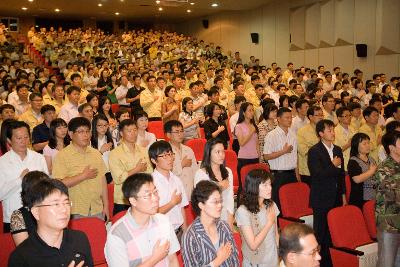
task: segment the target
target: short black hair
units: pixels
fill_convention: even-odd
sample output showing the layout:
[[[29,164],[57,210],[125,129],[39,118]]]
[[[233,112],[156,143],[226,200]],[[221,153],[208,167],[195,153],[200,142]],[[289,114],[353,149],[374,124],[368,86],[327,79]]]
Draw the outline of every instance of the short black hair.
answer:
[[[35,97],[37,97],[41,99],[43,99],[42,95],[36,92],[32,92],[29,96],[29,101],[33,101]]]
[[[400,132],[398,131],[393,131],[391,132],[387,132],[384,136],[383,134],[382,140],[382,144],[384,148],[387,155],[390,155],[390,151],[389,146],[391,145],[396,146],[396,141],[400,139]]]
[[[337,117],[341,117],[345,111],[347,111],[351,112],[349,108],[345,107],[341,107],[337,109],[336,112]]]
[[[0,106],[0,114],[4,111],[2,110],[9,109],[10,109],[14,111],[15,113],[15,107],[13,105],[9,104],[4,104]]]
[[[374,107],[369,106],[365,108],[363,112],[363,116],[365,120],[366,117],[369,117],[373,112],[377,112],[379,115],[379,111]]]
[[[29,89],[29,86],[26,84],[19,84],[20,85],[17,85],[16,89],[17,93],[20,89],[24,88]]]
[[[76,78],[78,78],[76,77],[82,78],[80,74],[76,73],[75,73],[71,75],[70,80],[72,81]],[[77,63],[72,64],[74,65]]]
[[[280,107],[278,110],[277,115],[277,117],[281,117],[284,113],[289,113],[287,112],[291,113],[291,110],[288,108],[284,107]]]
[[[191,198],[191,202],[192,208],[194,212],[197,216],[199,216],[201,212],[201,210],[199,206],[199,203],[203,203],[203,204],[209,199],[210,195],[216,191],[220,192],[221,194],[221,190],[219,186],[214,182],[207,180],[203,180],[196,184],[196,185],[192,192]]]
[[[149,158],[154,160],[157,161],[158,156],[166,152],[171,152],[173,151],[171,145],[166,141],[162,140],[154,142],[152,145],[151,144],[148,151],[149,157]]]
[[[26,128],[28,132],[28,133],[30,137],[30,129],[29,125],[26,122],[22,121],[18,121],[15,120],[11,121],[7,128],[7,132],[6,133],[7,138],[11,140],[13,134],[13,130],[15,130],[21,128]]]
[[[147,183],[153,183],[153,179],[152,175],[145,173],[135,173],[127,178],[123,183],[122,186],[122,191],[124,198],[128,199],[131,197],[137,197],[137,194],[140,190],[143,185]]]
[[[34,185],[30,191],[30,193],[27,197],[27,202],[31,205],[27,208],[31,208],[43,202],[45,198],[57,191],[61,192],[60,193],[69,197],[69,194],[67,186],[62,182],[60,180],[54,179],[44,179]]]
[[[330,120],[326,119],[323,119],[317,123],[316,126],[316,133],[318,137],[320,137],[319,133],[322,132],[324,132],[325,129],[329,127],[334,127],[334,122]]]
[[[84,104],[79,105],[78,110],[79,113],[82,113],[85,108],[90,107],[92,108],[90,104],[86,102],[87,103],[82,103]]]
[[[69,95],[72,94],[73,91],[77,91],[77,92],[81,93],[81,89],[79,87],[75,86],[70,86],[67,90],[66,92],[68,96]]]
[[[136,124],[134,120],[132,119],[124,119],[126,120],[122,120],[119,124],[118,128],[120,132],[123,131],[124,128],[128,126],[135,125],[136,127]]]
[[[30,193],[31,195],[31,190],[34,185],[42,180],[47,179],[49,179],[49,177],[46,173],[39,171],[30,171],[22,178],[21,187],[21,197],[22,205],[25,207],[29,207],[33,206],[28,202]]]
[[[295,106],[296,110],[301,108],[303,104],[309,104],[309,101],[305,99],[298,99],[295,104]]]
[[[354,102],[352,102],[348,104],[348,108],[352,111],[354,111],[356,109],[361,109],[361,107],[360,103]]]
[[[400,128],[400,122],[395,120],[393,121],[392,121],[386,124],[385,128],[386,132],[386,133],[395,131],[398,128]]]
[[[174,127],[178,128],[179,127],[183,128],[183,126],[181,122],[177,120],[169,120],[171,121],[167,121],[164,125],[164,132],[166,133],[170,133],[172,132],[172,128]]]
[[[46,112],[50,111],[54,111],[54,112],[56,111],[55,107],[49,104],[45,104],[47,105],[42,106],[40,111],[43,116]]]
[[[89,120],[83,117],[76,117],[72,119],[71,119],[68,124],[68,131],[74,132],[80,127],[87,127],[90,131],[91,127],[91,124]]]

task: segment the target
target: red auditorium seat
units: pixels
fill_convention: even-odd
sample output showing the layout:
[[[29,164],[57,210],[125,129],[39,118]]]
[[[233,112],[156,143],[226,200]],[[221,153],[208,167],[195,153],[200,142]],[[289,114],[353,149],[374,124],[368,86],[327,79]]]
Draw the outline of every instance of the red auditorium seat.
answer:
[[[186,144],[188,146],[192,149],[195,155],[196,160],[198,161],[202,161],[204,153],[204,148],[207,141],[207,140],[202,138],[200,139],[192,139],[187,141]]]
[[[0,234],[4,233],[3,232],[3,226],[4,228],[3,223],[4,225],[3,220],[3,209],[2,202],[0,202]]]
[[[114,185],[115,184],[111,183],[107,185],[108,193],[108,202],[109,208],[110,218],[107,219],[111,220],[113,217],[114,200]]]
[[[346,175],[345,178],[345,184],[346,190],[345,197],[348,204],[349,202],[349,201],[351,190],[351,183],[350,179],[351,179],[349,175]]]
[[[245,179],[247,175],[251,170],[258,169],[262,169],[267,171],[268,172],[270,171],[268,165],[264,163],[257,163],[253,164],[250,164],[243,167],[242,168],[240,171],[240,175],[242,184],[244,187]]]
[[[372,239],[376,239],[377,237],[377,232],[375,216],[375,200],[368,200],[363,206],[363,214],[366,224],[369,234]]]
[[[184,267],[184,265],[182,255],[180,251],[179,250],[176,254],[178,259],[179,265],[180,267]]]
[[[333,246],[330,248],[330,252],[333,264],[334,267],[356,267],[361,266],[360,263],[365,254],[361,251],[355,249],[361,246],[368,245],[375,247],[377,252],[377,244],[373,242],[370,237],[361,211],[358,207],[352,205],[348,205],[332,209],[328,214],[328,224]]]
[[[280,228],[282,229],[289,224],[294,222],[307,223],[311,224],[311,218],[309,217],[313,212],[309,205],[309,200],[310,190],[307,184],[300,182],[286,184],[279,189],[279,197],[281,205],[281,209],[282,217],[278,219]],[[305,218],[310,219],[306,221]],[[300,219],[303,217],[304,219]]]
[[[236,194],[238,191],[239,185],[237,169],[237,164],[238,162],[236,153],[232,150],[228,150],[230,149],[226,150],[225,151],[225,158],[226,166],[230,168],[233,174],[233,183],[234,193]]]
[[[185,207],[184,207],[186,219],[186,222],[188,226],[193,222],[196,217],[196,216],[192,208],[192,206],[190,202],[189,201],[189,205],[188,205]]]
[[[111,107],[112,112],[115,114],[119,111],[120,107],[119,104],[112,104]]]
[[[8,260],[10,255],[15,248],[15,244],[10,233],[1,233],[0,236],[0,267],[6,267],[8,264]]]
[[[123,211],[119,212],[112,217],[111,222],[113,224],[115,223],[126,214],[127,211]]]
[[[161,121],[149,121],[149,122],[148,126],[147,131],[152,133],[155,134],[156,138],[159,139],[165,139],[164,134],[163,126],[163,122]]]
[[[242,265],[243,260],[242,249],[242,242],[241,237],[239,232],[234,232],[233,235],[238,252],[239,259],[240,265],[241,267]]]
[[[101,266],[106,263],[106,261],[104,253],[104,249],[107,235],[104,221],[98,218],[87,218],[75,219],[70,221],[70,228],[76,230],[82,231],[87,235],[91,248],[93,260],[95,266]]]
[[[204,139],[206,138],[205,135],[204,128],[200,128],[200,137]]]

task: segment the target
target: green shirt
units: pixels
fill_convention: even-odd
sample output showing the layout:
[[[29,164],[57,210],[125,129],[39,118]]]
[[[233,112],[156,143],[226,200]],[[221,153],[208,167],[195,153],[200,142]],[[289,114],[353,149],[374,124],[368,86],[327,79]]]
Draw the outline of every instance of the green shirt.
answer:
[[[392,157],[388,156],[379,166],[373,178],[378,186],[377,188],[375,213],[376,217],[377,226],[386,231],[393,232],[400,232],[400,163],[395,161]]]

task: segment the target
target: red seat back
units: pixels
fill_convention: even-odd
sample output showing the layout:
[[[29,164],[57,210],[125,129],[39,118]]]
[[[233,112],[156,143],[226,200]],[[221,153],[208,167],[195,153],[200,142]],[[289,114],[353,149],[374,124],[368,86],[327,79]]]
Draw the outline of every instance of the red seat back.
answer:
[[[184,264],[181,252],[179,250],[176,254],[178,259],[178,262],[180,267],[184,267]]]
[[[312,209],[309,206],[309,200],[310,190],[307,184],[301,182],[291,183],[285,185],[280,188],[279,192],[279,196],[281,207],[282,216],[287,217],[299,218],[302,216],[309,215],[313,213]]]
[[[367,227],[360,209],[358,207],[351,205],[339,207],[333,209],[329,211],[328,216],[328,223],[333,245],[339,247],[345,247],[349,248],[354,249],[359,246],[372,242],[372,241],[368,233]]]
[[[119,104],[112,104],[111,107],[111,109],[114,114],[118,112],[120,107]]]
[[[163,127],[163,122],[161,121],[149,121],[149,122],[148,126],[147,131],[152,133],[155,134],[156,138],[159,139],[165,139]]]
[[[200,128],[200,137],[204,139],[206,138],[205,135],[205,133],[204,128]]]
[[[112,217],[111,222],[112,224],[116,223],[119,219],[125,215],[127,211],[121,211],[119,212]]]
[[[204,153],[204,148],[207,141],[207,140],[202,138],[200,139],[192,139],[187,141],[186,144],[188,146],[192,149],[195,155],[196,160],[198,161],[202,161]]]
[[[242,184],[243,187],[245,183],[245,179],[247,175],[251,170],[258,169],[262,169],[267,171],[268,172],[269,172],[269,168],[267,164],[263,163],[256,163],[254,164],[250,164],[245,166],[241,168],[240,173],[241,180]]]
[[[368,200],[363,206],[363,214],[367,228],[368,231],[371,238],[375,239],[377,236],[377,232],[375,216],[375,200]]]
[[[70,228],[76,230],[84,232],[87,236],[91,247],[91,251],[93,259],[94,265],[106,263],[104,252],[104,250],[106,239],[106,235],[107,235],[104,221],[98,218],[91,217],[89,218],[84,218],[72,220],[70,222]]]
[[[351,179],[349,175],[346,175],[345,178],[345,184],[346,190],[345,197],[348,204],[349,202],[349,201],[351,190],[351,183],[350,179]]]
[[[3,233],[1,234],[0,235],[0,267],[4,267],[8,266],[8,263],[9,257],[12,252],[15,248],[15,244],[10,233]]]
[[[235,241],[236,246],[238,251],[239,260],[240,264],[241,267],[242,265],[243,260],[242,249],[242,242],[241,237],[239,232],[235,232],[234,234],[233,232],[233,237]]]
[[[232,150],[228,150],[225,150],[225,158],[226,166],[230,168],[233,174],[233,183],[234,193],[237,193],[239,185],[237,169],[237,164],[238,162],[236,153]]]
[[[196,215],[193,210],[192,207],[191,203],[188,203],[190,204],[184,207],[185,212],[186,220],[187,225],[189,225],[193,222],[196,217]]]
[[[114,185],[115,184],[111,183],[107,185],[108,193],[108,202],[109,208],[110,218],[107,219],[111,220],[113,216],[114,202]]]

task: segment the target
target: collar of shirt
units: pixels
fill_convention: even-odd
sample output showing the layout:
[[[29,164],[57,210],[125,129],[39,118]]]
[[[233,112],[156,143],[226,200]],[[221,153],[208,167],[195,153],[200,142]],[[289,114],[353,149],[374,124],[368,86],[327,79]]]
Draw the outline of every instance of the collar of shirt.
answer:
[[[130,207],[127,211],[125,216],[126,216],[128,221],[131,225],[134,228],[138,228],[147,229],[151,227],[154,222],[154,217],[152,216],[150,216],[150,218],[147,224],[142,226],[137,223],[132,215],[132,208]]]
[[[331,147],[328,147],[323,141],[322,143],[327,150],[330,156],[331,160],[333,159],[333,152],[334,146],[335,145],[331,144]]]

